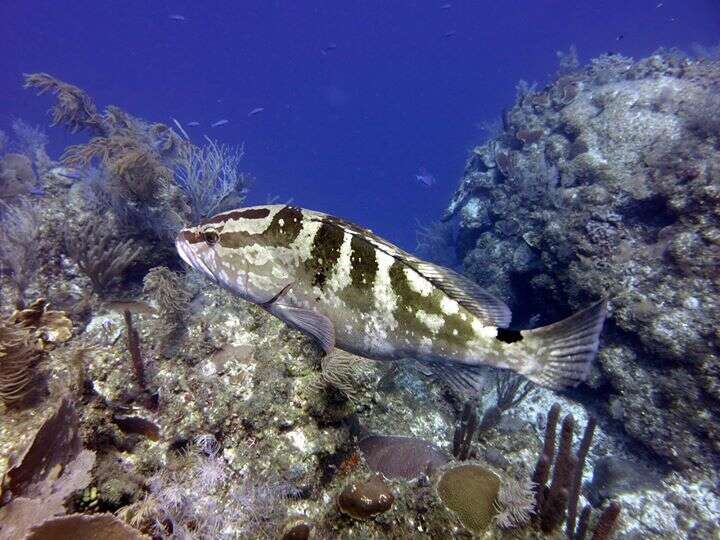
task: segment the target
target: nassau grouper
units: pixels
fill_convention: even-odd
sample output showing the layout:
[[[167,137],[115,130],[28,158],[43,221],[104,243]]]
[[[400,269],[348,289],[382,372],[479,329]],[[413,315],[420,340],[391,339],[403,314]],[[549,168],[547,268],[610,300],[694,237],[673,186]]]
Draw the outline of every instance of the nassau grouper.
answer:
[[[237,209],[219,214],[194,227],[182,229],[175,242],[181,258],[221,286],[258,305],[286,323],[316,338],[326,354],[339,354],[336,349],[367,358],[388,361],[413,358],[432,367],[433,371],[453,384],[473,387],[481,365],[514,370],[538,384],[558,390],[584,382],[599,345],[599,337],[606,314],[606,304],[603,300],[559,322],[532,330],[508,330],[512,312],[503,302],[458,273],[417,258],[364,229],[334,216],[286,205],[269,205]]]

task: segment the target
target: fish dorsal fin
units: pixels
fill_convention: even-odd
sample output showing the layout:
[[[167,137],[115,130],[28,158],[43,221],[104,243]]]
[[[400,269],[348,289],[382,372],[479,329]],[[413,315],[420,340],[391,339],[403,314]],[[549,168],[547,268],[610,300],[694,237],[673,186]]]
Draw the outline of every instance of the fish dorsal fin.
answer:
[[[351,234],[359,237],[413,269],[480,319],[482,323],[493,326],[506,328],[509,324],[512,317],[510,309],[504,302],[467,278],[449,269],[419,259],[392,244],[368,230],[341,219],[318,213],[319,221],[332,224],[341,228]]]
[[[415,270],[476,316],[485,324],[505,328],[509,325],[512,315],[508,306],[500,299],[488,292],[472,281],[458,273],[443,267],[417,259],[413,259],[408,262]]]

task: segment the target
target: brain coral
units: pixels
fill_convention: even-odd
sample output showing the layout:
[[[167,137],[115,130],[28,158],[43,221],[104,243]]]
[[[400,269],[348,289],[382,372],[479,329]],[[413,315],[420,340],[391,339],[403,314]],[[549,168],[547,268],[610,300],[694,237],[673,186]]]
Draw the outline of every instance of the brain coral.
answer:
[[[500,477],[489,469],[476,464],[466,464],[449,469],[442,474],[437,486],[438,494],[447,507],[456,513],[465,527],[476,532],[481,532],[489,525],[496,513],[495,506],[501,483]]]

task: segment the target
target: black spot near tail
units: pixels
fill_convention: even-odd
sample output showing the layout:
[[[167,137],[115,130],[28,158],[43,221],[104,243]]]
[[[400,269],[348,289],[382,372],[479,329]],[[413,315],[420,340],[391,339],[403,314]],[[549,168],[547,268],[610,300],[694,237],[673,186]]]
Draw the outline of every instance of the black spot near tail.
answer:
[[[505,343],[514,343],[522,340],[523,337],[520,331],[500,328],[498,328],[497,333],[497,339]]]

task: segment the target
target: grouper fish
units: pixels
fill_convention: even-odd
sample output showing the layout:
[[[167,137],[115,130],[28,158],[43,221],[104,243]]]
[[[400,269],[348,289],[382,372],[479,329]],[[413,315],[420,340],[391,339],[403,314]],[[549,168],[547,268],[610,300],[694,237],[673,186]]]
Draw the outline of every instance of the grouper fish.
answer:
[[[457,272],[417,258],[367,230],[337,217],[288,205],[267,205],[228,210],[180,232],[175,245],[183,260],[219,285],[261,307],[288,324],[314,337],[327,355],[346,353],[381,361],[394,361],[412,358],[424,364],[451,383],[472,387],[481,365],[513,370],[538,384],[558,390],[584,382],[599,345],[599,337],[606,314],[605,300],[594,304],[557,323],[530,330],[510,330],[511,311],[502,301]]]

